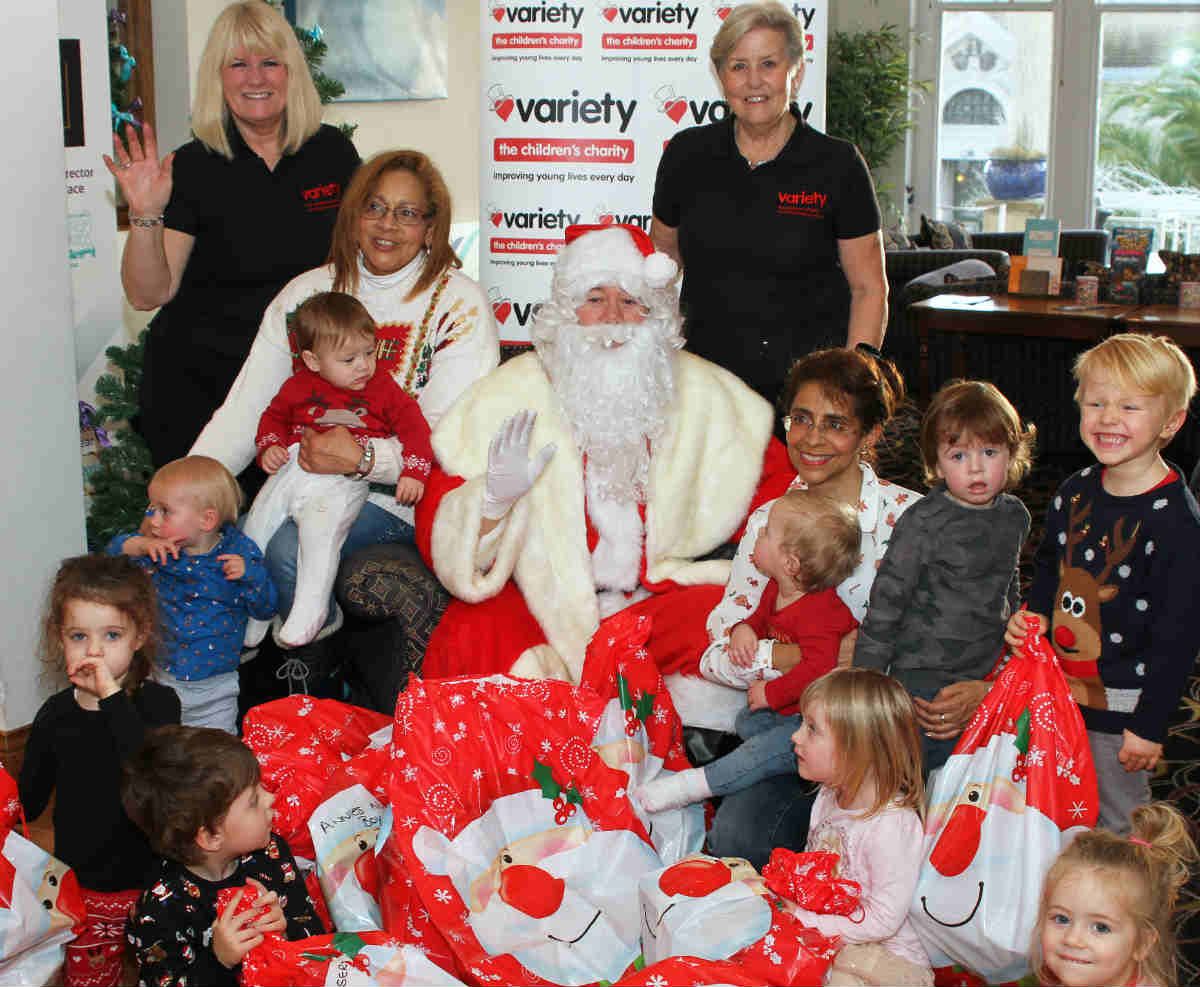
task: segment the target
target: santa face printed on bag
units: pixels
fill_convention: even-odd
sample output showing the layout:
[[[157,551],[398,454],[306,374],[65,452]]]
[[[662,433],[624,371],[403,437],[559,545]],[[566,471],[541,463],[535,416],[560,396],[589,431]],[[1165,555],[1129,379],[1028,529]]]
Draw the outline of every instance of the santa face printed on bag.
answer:
[[[317,856],[317,866],[321,888],[337,928],[342,931],[356,931],[377,928],[382,924],[378,900],[379,885],[375,851],[385,810],[384,805],[360,784],[355,784],[339,792],[318,806],[308,824]]]
[[[932,785],[923,846],[924,860],[910,912],[935,967],[957,961],[993,982],[1015,979],[1023,974],[1044,873],[1061,847],[1096,818],[1096,784],[1082,721],[1047,641],[1039,636],[1006,667]]]
[[[492,955],[510,953],[531,972],[554,983],[571,985],[617,979],[638,954],[637,879],[641,874],[661,867],[657,854],[630,830],[595,831],[582,811],[573,812],[566,823],[557,822],[554,804],[539,791],[529,790],[495,799],[489,809],[451,840],[426,825],[413,834],[413,848],[428,873],[448,876],[470,912],[468,923],[485,950]]]
[[[648,965],[673,956],[688,955],[710,960],[726,959],[766,935],[772,924],[771,909],[766,899],[767,889],[762,879],[748,862],[740,858],[715,858],[695,853],[664,869],[644,875],[639,882],[639,902],[643,956]]]

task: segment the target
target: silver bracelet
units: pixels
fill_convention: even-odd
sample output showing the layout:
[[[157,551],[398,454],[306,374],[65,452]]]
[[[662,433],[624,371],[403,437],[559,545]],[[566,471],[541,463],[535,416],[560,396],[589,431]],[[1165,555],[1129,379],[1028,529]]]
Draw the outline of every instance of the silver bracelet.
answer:
[[[351,475],[354,479],[366,479],[374,467],[375,452],[372,444],[368,440],[364,447],[364,451],[356,469]]]
[[[164,215],[160,214],[156,216],[135,216],[131,214],[129,218],[130,225],[145,228],[151,228],[164,224]]]

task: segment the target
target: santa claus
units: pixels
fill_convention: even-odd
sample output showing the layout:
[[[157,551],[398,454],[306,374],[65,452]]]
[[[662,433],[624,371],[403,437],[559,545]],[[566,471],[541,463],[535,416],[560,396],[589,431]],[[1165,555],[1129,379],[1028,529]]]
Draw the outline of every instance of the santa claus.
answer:
[[[531,324],[534,351],[512,359],[473,386],[444,417],[432,437],[438,464],[417,514],[418,547],[454,598],[429,644],[422,673],[427,677],[498,671],[579,681],[587,645],[603,617],[636,603],[655,619],[650,649],[668,671],[695,665],[708,642],[704,622],[728,575],[728,561],[703,558],[736,536],[752,508],[783,492],[794,473],[781,444],[771,439],[772,407],[732,374],[685,351],[675,290],[676,264],[653,248],[643,230],[628,226],[570,227],[556,265],[551,294]]]

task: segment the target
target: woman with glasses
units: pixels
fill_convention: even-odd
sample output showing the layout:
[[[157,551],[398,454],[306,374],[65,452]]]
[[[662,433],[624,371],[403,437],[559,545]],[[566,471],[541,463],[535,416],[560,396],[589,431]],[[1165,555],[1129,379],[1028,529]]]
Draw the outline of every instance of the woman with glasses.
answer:
[[[377,361],[417,403],[432,428],[466,387],[499,365],[499,345],[490,307],[478,285],[458,270],[461,264],[450,243],[451,197],[439,170],[425,154],[410,150],[383,152],[362,165],[347,188],[333,233],[328,263],[294,278],[270,303],[247,359],[223,403],[198,438],[191,452],[212,456],[237,473],[256,456],[254,436],[263,409],[293,371],[294,349],[289,331],[291,317],[300,304],[319,292],[337,291],[356,296],[376,322]],[[413,507],[397,503],[392,491],[404,467],[403,446],[394,438],[373,438],[361,446],[343,425],[320,433],[306,432],[300,443],[299,465],[317,474],[348,474],[373,485],[369,498],[350,530],[341,554],[343,560],[365,547],[413,540]],[[295,588],[298,535],[294,522],[288,520],[271,539],[263,554],[279,593],[279,613],[289,613]],[[320,641],[341,625],[341,611],[331,598]]]
[[[787,376],[780,401],[789,459],[797,474],[792,486],[817,491],[856,510],[861,532],[861,555],[852,574],[837,586],[837,594],[859,623],[865,616],[875,572],[886,550],[897,518],[921,496],[877,476],[868,461],[886,423],[904,397],[903,381],[891,362],[854,349],[822,349],[796,361]],[[723,799],[709,836],[710,851],[719,856],[742,856],[761,869],[775,846],[803,851],[812,796],[794,771],[767,779]],[[736,554],[723,598],[707,619],[711,643],[699,663],[703,676],[738,688],[791,670],[805,659],[799,646],[782,641],[761,641],[751,666],[736,665],[728,651],[731,631],[757,609],[766,582],[751,561],[751,552],[769,514],[773,500],[751,514]],[[849,665],[857,631],[843,637],[838,664]],[[762,723],[760,718],[742,718],[747,724]]]
[[[290,279],[325,259],[342,194],[360,160],[351,142],[336,127],[321,125],[322,106],[293,30],[278,11],[260,0],[248,0],[227,6],[212,27],[200,64],[191,121],[195,138],[161,160],[153,128],[147,124],[140,140],[133,127],[125,128],[127,146],[115,137],[113,157],[104,157],[129,206],[130,226],[122,261],[122,283],[130,305],[142,311],[162,307],[151,323],[142,376],[138,428],[148,444],[155,467],[182,456],[225,395],[247,354],[268,303]]]

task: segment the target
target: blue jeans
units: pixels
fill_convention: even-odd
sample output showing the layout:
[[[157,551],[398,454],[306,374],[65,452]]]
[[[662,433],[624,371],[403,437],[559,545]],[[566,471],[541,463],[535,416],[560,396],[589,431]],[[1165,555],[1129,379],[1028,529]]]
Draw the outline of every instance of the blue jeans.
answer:
[[[359,550],[375,545],[401,542],[413,544],[415,533],[414,526],[368,500],[352,525],[341,551],[340,559],[345,560]],[[288,519],[279,528],[271,539],[264,554],[264,561],[278,592],[278,613],[285,621],[292,608],[296,584],[298,545],[298,528],[293,520]],[[334,597],[332,593],[326,619],[326,625],[332,622],[336,613]]]
[[[819,786],[800,778],[794,771],[789,774],[770,777],[744,790],[725,797],[716,812],[708,838],[708,852],[713,855],[745,858],[760,872],[769,859],[772,848],[782,847],[799,853],[805,849],[811,811]]]
[[[738,712],[735,722],[735,732],[744,742],[730,753],[704,766],[705,778],[713,795],[725,796],[741,791],[765,779],[783,774],[796,774],[797,766],[791,743],[792,734],[798,729],[801,719],[800,715],[782,715],[769,709],[751,710],[747,707]]]

